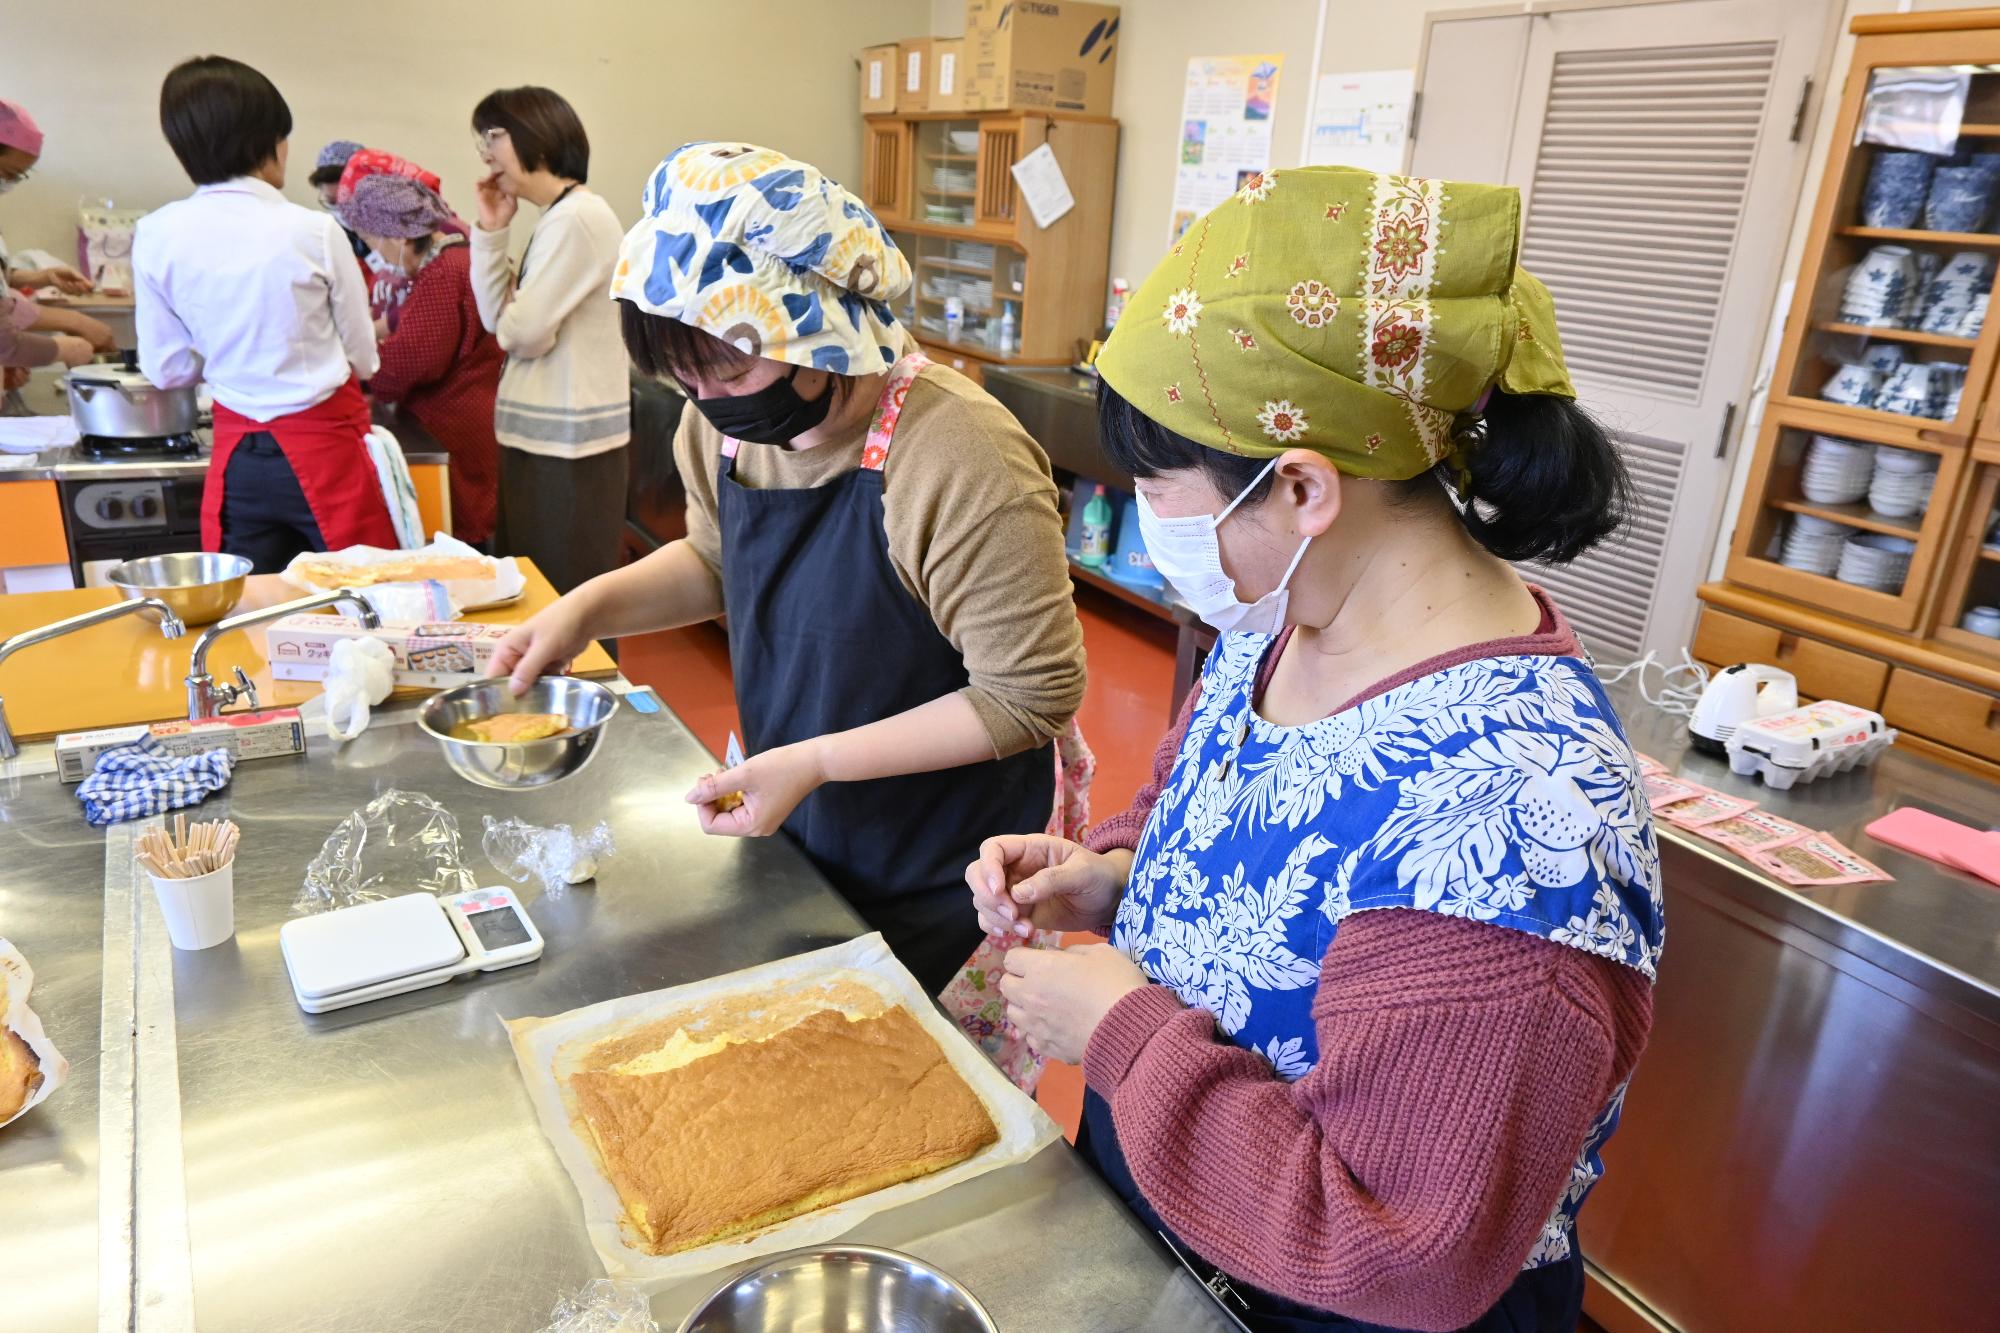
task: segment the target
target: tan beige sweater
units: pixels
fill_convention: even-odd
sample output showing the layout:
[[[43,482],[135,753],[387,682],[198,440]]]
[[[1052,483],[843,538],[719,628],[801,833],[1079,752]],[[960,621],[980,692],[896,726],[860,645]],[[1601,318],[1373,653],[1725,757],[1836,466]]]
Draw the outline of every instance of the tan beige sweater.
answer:
[[[1083,700],[1086,660],[1064,552],[1058,497],[1045,454],[1006,409],[963,376],[935,365],[912,383],[886,466],[883,483],[887,553],[905,588],[928,609],[937,628],[964,658],[970,682],[963,692],[987,729],[997,758],[1029,749],[1059,734]],[[722,437],[690,403],[684,412],[675,442],[675,459],[688,493],[688,540],[718,577],[723,562],[715,492]],[[737,453],[735,478],[751,489],[805,489],[827,484],[859,467],[866,425],[849,438],[801,451],[744,443]]]

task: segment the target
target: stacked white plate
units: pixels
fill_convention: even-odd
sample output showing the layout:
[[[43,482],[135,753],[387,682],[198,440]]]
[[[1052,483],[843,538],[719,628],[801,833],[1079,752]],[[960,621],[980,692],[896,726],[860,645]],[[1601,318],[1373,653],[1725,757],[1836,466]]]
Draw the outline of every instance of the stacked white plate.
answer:
[[[1875,450],[1872,476],[1867,489],[1869,504],[1876,512],[1889,517],[1910,517],[1927,507],[1939,464],[1938,456],[1920,452],[1881,446]]]
[[[1835,575],[1840,581],[1879,591],[1894,593],[1902,588],[1916,544],[1911,540],[1886,534],[1859,532],[1848,538],[1841,549]]]
[[[1780,554],[1780,563],[1788,567],[1824,576],[1833,574],[1840,563],[1844,544],[1851,530],[1841,524],[1806,514],[1795,514],[1790,517]]]
[[[1874,446],[1823,435],[1815,435],[1807,450],[1801,475],[1801,491],[1806,499],[1819,504],[1844,504],[1858,501],[1867,493],[1875,470]]]

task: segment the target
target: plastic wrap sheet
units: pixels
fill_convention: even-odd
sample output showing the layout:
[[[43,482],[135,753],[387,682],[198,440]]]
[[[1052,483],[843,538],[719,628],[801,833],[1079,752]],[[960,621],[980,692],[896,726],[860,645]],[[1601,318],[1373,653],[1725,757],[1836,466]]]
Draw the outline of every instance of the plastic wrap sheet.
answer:
[[[17,1035],[34,1055],[40,1074],[39,1082],[16,1111],[0,1121],[0,1128],[23,1115],[53,1094],[65,1081],[70,1066],[48,1037],[39,1018],[27,1004],[34,975],[25,958],[7,939],[0,937],[0,1030]]]
[[[464,860],[457,818],[426,794],[390,789],[339,822],[307,868],[295,912],[308,913],[343,908],[415,890],[450,896],[478,887]]]
[[[876,933],[846,943],[678,987],[614,999],[551,1017],[511,1020],[506,1025],[539,1122],[579,1191],[589,1236],[610,1277],[632,1282],[649,1292],[735,1263],[837,1238],[868,1217],[1003,1166],[1025,1161],[1060,1136],[1060,1129],[1030,1098],[1018,1090],[937,1009]],[[817,1008],[853,1008],[858,1001],[862,1006],[903,1006],[933,1036],[957,1073],[982,1101],[1000,1134],[997,1142],[952,1167],[774,1225],[765,1230],[666,1256],[655,1256],[626,1243],[622,1206],[577,1118],[567,1080],[594,1046],[671,1020],[695,1037],[765,1024],[773,1033]]]

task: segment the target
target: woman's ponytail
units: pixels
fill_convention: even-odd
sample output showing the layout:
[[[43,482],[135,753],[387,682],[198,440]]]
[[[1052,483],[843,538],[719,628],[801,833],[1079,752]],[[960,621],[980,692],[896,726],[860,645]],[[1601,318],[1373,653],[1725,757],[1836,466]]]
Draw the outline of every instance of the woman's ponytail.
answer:
[[[1489,552],[1508,561],[1568,562],[1608,536],[1624,521],[1632,500],[1630,476],[1611,438],[1590,414],[1572,399],[1550,395],[1513,395],[1495,391],[1479,421],[1466,435],[1471,488],[1459,512],[1470,534]],[[1458,479],[1452,463],[1445,463],[1435,473],[1455,495]]]

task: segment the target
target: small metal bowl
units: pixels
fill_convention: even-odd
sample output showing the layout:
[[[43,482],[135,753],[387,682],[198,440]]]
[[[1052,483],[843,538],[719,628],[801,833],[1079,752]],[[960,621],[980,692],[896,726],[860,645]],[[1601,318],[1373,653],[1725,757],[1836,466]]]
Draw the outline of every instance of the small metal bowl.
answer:
[[[226,617],[240,601],[253,564],[241,556],[204,552],[185,552],[128,560],[112,568],[106,579],[129,601],[153,596],[165,602],[187,626],[209,625]]]
[[[485,679],[436,694],[423,704],[417,717],[421,728],[439,742],[449,765],[458,775],[475,784],[493,789],[528,789],[547,785],[580,771],[596,753],[606,724],[620,706],[616,694],[601,684],[567,676],[540,677],[520,698],[511,695],[506,677]],[[449,733],[456,726],[509,713],[559,714],[568,719],[570,730],[563,735],[525,742],[487,742],[459,739]]]
[[[726,1279],[712,1291],[680,1325],[678,1333],[912,1333],[998,1333],[997,1325],[962,1284],[907,1254],[865,1245],[810,1246],[781,1253]]]

